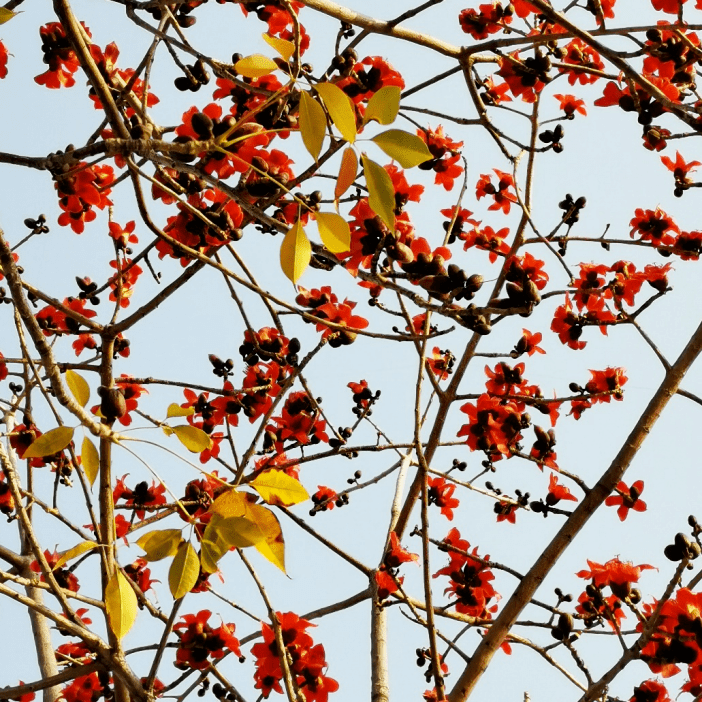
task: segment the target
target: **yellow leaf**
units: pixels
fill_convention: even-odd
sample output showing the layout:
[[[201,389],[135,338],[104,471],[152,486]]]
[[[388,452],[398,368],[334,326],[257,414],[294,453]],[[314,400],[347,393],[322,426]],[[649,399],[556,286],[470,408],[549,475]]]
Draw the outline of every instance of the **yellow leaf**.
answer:
[[[358,170],[358,158],[353,148],[347,147],[342,156],[342,160],[334,194],[335,201],[338,201],[340,198],[348,189],[352,185],[356,178]]]
[[[122,639],[132,627],[137,617],[137,601],[136,594],[126,578],[120,570],[116,570],[108,582],[105,591],[105,604],[110,626],[117,639]]]
[[[90,389],[88,383],[81,375],[69,369],[65,374],[66,381],[69,388],[76,399],[81,406],[85,407],[90,397]]]
[[[395,219],[394,211],[395,205],[395,195],[393,183],[385,169],[362,154],[362,162],[369,195],[368,203],[370,207],[392,231],[394,231]]]
[[[218,529],[222,539],[231,547],[244,548],[255,546],[260,543],[265,541],[266,537],[257,523],[245,517],[230,517],[221,521],[218,525]]]
[[[216,498],[210,507],[209,512],[226,518],[231,517],[241,517],[246,513],[247,503],[244,494],[234,489],[229,489]]]
[[[145,552],[144,558],[148,561],[157,561],[167,557],[176,555],[180,543],[182,539],[181,530],[175,529],[168,529],[166,530],[157,530],[149,532],[141,536],[136,542]]]
[[[8,9],[0,7],[0,25],[1,25],[7,22],[11,19],[19,13],[17,13],[12,11]]]
[[[92,487],[99,472],[99,454],[91,439],[86,436],[83,440],[81,451],[81,464],[90,485]]]
[[[322,213],[320,212],[315,215],[320,236],[327,249],[333,253],[341,253],[349,250],[351,235],[349,226],[345,219],[339,215],[334,213]]]
[[[286,276],[295,284],[308,266],[311,259],[311,245],[299,220],[288,230],[281,246],[280,253],[281,268]]]
[[[269,470],[258,475],[249,485],[254,488],[267,503],[276,505],[289,506],[305,501],[309,498],[309,494],[298,480],[282,471],[278,470]]]
[[[240,59],[234,66],[235,71],[242,76],[250,78],[258,78],[269,74],[278,68],[277,64],[271,59],[260,54],[256,54]]]
[[[281,528],[277,518],[271,510],[256,504],[248,504],[246,518],[258,525],[266,540],[254,544],[255,548],[266,558],[285,573],[285,566],[284,541]]]
[[[61,567],[69,561],[99,546],[95,541],[85,541],[62,553],[58,560],[52,568],[53,571]]]
[[[303,143],[310,154],[316,161],[321,150],[327,126],[326,116],[323,109],[320,104],[309,95],[309,93],[303,91],[300,98],[299,113],[299,125]]]
[[[341,135],[348,142],[353,144],[357,136],[356,123],[356,116],[355,109],[351,100],[339,87],[331,83],[320,83],[315,85],[315,89],[321,97],[334,124]]]
[[[363,123],[366,124],[371,121],[374,120],[383,125],[391,124],[396,118],[399,110],[400,103],[401,89],[396,86],[384,86],[374,93],[369,102],[364,115]]]
[[[179,599],[186,595],[196,585],[200,571],[200,562],[196,552],[189,541],[183,540],[178,548],[178,550],[169,570],[168,578],[170,591],[174,599]]]
[[[227,553],[231,546],[223,537],[219,530],[219,525],[226,520],[219,515],[214,514],[210,520],[203,535],[200,546],[200,556],[201,566],[204,571],[212,574],[218,570],[218,561]]]
[[[190,425],[180,425],[172,427],[172,431],[186,448],[193,453],[199,453],[212,447],[212,441],[209,435],[201,429]]]
[[[294,43],[271,35],[266,33],[261,36],[273,49],[277,51],[282,58],[287,62],[289,61],[295,51],[295,47]]]
[[[431,153],[425,143],[420,137],[402,130],[393,129],[381,133],[370,139],[375,143],[389,156],[395,160],[404,168],[412,168],[434,157]]]
[[[73,437],[74,429],[66,426],[62,426],[51,430],[41,436],[31,444],[24,454],[24,458],[40,458],[52,455],[66,448],[70,443]]]
[[[195,411],[193,407],[188,407],[184,408],[179,405],[175,403],[169,405],[167,412],[167,418],[178,417],[182,417],[189,416],[193,415]]]

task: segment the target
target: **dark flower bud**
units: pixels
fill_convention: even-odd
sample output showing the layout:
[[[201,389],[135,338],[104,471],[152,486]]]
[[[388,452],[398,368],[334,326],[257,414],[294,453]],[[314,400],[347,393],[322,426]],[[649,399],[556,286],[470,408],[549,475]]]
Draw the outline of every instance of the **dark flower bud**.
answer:
[[[116,387],[108,388],[101,386],[98,391],[101,398],[100,410],[103,417],[110,423],[125,415],[127,411],[126,402],[121,389]]]

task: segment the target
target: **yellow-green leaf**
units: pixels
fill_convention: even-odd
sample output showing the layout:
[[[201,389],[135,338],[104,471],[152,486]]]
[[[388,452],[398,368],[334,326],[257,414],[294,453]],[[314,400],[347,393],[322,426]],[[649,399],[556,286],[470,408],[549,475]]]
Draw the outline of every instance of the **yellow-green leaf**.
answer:
[[[384,168],[362,154],[362,162],[369,195],[369,207],[377,214],[390,230],[394,232],[395,218],[394,212],[395,206],[395,194],[392,180]]]
[[[166,530],[157,530],[149,532],[141,536],[136,542],[145,552],[144,558],[148,561],[157,561],[167,557],[176,555],[180,543],[182,539],[181,530],[177,529],[168,529]]]
[[[137,617],[137,601],[136,594],[126,578],[120,570],[116,570],[108,582],[105,591],[105,604],[110,626],[117,639],[122,639],[132,627]]]
[[[294,43],[265,33],[262,36],[264,40],[275,50],[279,53],[279,54],[286,62],[290,60],[295,50],[295,46]]]
[[[69,561],[99,546],[95,541],[85,541],[62,553],[58,560],[52,568],[53,571],[61,567]]]
[[[229,489],[216,498],[210,507],[209,512],[226,518],[233,517],[241,517],[246,513],[247,503],[244,493],[239,492],[235,489]]]
[[[19,13],[17,13],[12,11],[8,9],[0,7],[0,25],[6,23],[11,19]]]
[[[277,518],[271,510],[256,504],[249,504],[246,515],[247,519],[256,524],[264,535],[266,539],[253,545],[266,558],[285,573],[285,564],[284,541],[281,528]]]
[[[90,389],[88,383],[81,375],[69,369],[66,371],[65,376],[67,384],[71,392],[82,407],[85,407],[90,397]]]
[[[341,197],[355,181],[358,170],[358,157],[352,147],[348,147],[343,151],[342,160],[334,194],[335,201],[338,201]]]
[[[281,246],[280,253],[281,268],[286,276],[295,285],[309,264],[311,257],[311,245],[303,228],[299,219],[288,231]]]
[[[341,253],[349,250],[351,235],[349,226],[345,219],[336,213],[320,213],[316,213],[316,220],[320,236],[327,249],[333,253]]]
[[[189,541],[183,540],[178,548],[178,550],[169,570],[168,579],[170,591],[174,599],[180,599],[194,587],[198,580],[200,569],[200,562],[196,552]]]
[[[282,471],[278,470],[269,470],[259,474],[249,485],[254,488],[267,503],[276,505],[289,506],[305,501],[309,498],[309,494],[298,480]]]
[[[189,416],[193,415],[195,411],[193,407],[182,407],[175,403],[173,403],[168,406],[167,413],[167,418],[178,417],[182,417]]]
[[[172,427],[172,431],[186,448],[193,453],[199,453],[212,447],[212,441],[209,435],[201,429],[190,425],[180,425]]]
[[[24,454],[24,458],[40,458],[52,455],[66,448],[70,443],[73,437],[74,429],[66,426],[62,426],[51,430],[41,436],[31,444]]]
[[[96,479],[99,472],[99,454],[91,439],[86,436],[83,440],[81,450],[81,464],[90,485],[92,487]]]
[[[374,120],[383,125],[391,124],[396,119],[399,109],[400,103],[401,89],[396,86],[384,86],[374,93],[367,106],[364,116],[363,123],[366,124],[371,121]]]
[[[309,95],[309,93],[303,91],[300,98],[299,113],[299,125],[303,143],[310,154],[316,161],[321,150],[326,130],[327,123],[325,113],[320,104]]]
[[[357,134],[355,109],[351,100],[339,87],[331,83],[320,83],[315,85],[315,89],[321,97],[334,124],[341,135],[347,142],[354,143]]]
[[[371,139],[389,156],[395,160],[404,168],[411,168],[433,158],[433,156],[424,141],[419,137],[406,131],[393,129],[380,133]]]
[[[218,529],[221,536],[231,547],[244,548],[256,545],[266,540],[266,536],[261,530],[260,526],[255,522],[245,517],[230,517],[221,521],[218,525]]]
[[[241,59],[234,64],[234,69],[239,75],[250,78],[257,78],[269,74],[278,68],[277,64],[271,59],[265,56],[259,54],[255,54]]]

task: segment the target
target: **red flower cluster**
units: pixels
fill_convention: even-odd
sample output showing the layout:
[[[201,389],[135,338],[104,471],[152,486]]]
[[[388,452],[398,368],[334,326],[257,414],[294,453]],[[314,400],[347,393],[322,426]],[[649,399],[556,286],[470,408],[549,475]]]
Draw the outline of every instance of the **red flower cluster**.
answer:
[[[461,407],[461,411],[468,415],[469,422],[461,427],[457,436],[467,436],[466,443],[472,451],[483,451],[490,460],[494,461],[511,455],[510,447],[522,438],[523,421],[521,413],[514,401],[505,402],[498,397],[492,397],[487,393],[480,396],[475,404],[469,402]]]
[[[469,542],[461,539],[459,529],[453,528],[442,542],[448,547],[449,564],[435,573],[434,578],[444,574],[451,579],[445,592],[450,592],[456,599],[456,611],[476,618],[489,619],[497,609],[496,603],[490,606],[490,602],[499,600],[499,596],[490,582],[495,578],[485,562],[489,560],[489,556],[479,557],[477,547],[473,549],[472,554],[467,553],[470,547]]]
[[[646,646],[641,650],[641,656],[648,664],[651,671],[667,678],[680,672],[679,664],[687,664],[690,680],[682,689],[697,695],[702,688],[702,638],[699,633],[702,629],[702,593],[694,593],[686,588],[680,588],[673,597],[662,605],[657,629]]]
[[[590,584],[578,599],[579,604],[576,610],[582,615],[586,627],[592,627],[603,619],[609,622],[613,628],[618,627],[619,623],[625,616],[621,606],[621,600],[628,598],[632,601],[638,601],[640,594],[630,587],[638,581],[642,571],[654,567],[646,564],[635,566],[630,562],[623,562],[618,558],[614,558],[604,564],[600,564],[587,560],[590,570],[582,570],[577,573],[578,577],[592,580]],[[603,591],[608,586],[612,594],[606,597]]]
[[[316,404],[306,392],[296,392],[288,394],[280,417],[272,417],[273,424],[266,427],[269,440],[275,444],[276,452],[281,454],[284,450],[283,446],[285,441],[294,441],[299,445],[314,444],[321,442],[328,443],[329,439],[324,430],[326,425],[325,421],[319,417],[319,412]]]
[[[327,285],[321,289],[314,289],[310,291],[303,288],[296,298],[297,304],[309,308],[311,315],[321,320],[326,320],[342,327],[342,329],[333,328],[322,322],[316,324],[317,331],[323,332],[322,337],[329,340],[329,344],[334,348],[353,343],[357,336],[353,329],[363,329],[368,326],[368,322],[365,318],[353,314],[356,303],[347,299],[343,303],[339,303],[338,299]]]
[[[131,258],[120,258],[109,262],[109,265],[117,271],[107,282],[111,290],[109,299],[114,302],[118,302],[121,308],[125,308],[129,306],[134,286],[139,277],[143,272],[142,268],[133,262]]]
[[[337,681],[325,675],[327,667],[324,646],[320,644],[314,645],[313,639],[305,630],[314,625],[291,612],[286,613],[276,613],[286,651],[290,661],[289,666],[297,685],[303,693],[306,702],[327,702],[329,694],[338,690],[339,686]],[[255,688],[261,690],[263,697],[267,698],[272,690],[282,694],[280,682],[284,676],[280,662],[280,654],[273,629],[262,621],[262,630],[264,641],[256,644],[252,648],[252,654],[256,657]]]
[[[63,87],[72,87],[75,83],[73,75],[81,65],[72,48],[65,31],[61,24],[57,22],[52,22],[41,27],[39,31],[42,42],[43,62],[49,66],[46,72],[34,78],[35,82],[48,88],[57,89]],[[91,32],[83,25],[88,37]]]
[[[503,30],[506,24],[512,23],[512,9],[508,4],[506,9],[502,7],[501,3],[495,0],[488,4],[483,4],[479,6],[479,12],[474,9],[463,9],[459,15],[459,22],[463,31],[477,40],[484,40],[491,34],[497,33]]]
[[[179,634],[180,640],[174,665],[178,668],[184,670],[190,669],[205,670],[210,667],[210,660],[220,660],[228,650],[241,659],[242,656],[238,641],[234,635],[235,624],[222,624],[214,630],[208,623],[212,613],[206,609],[194,614],[183,615],[181,621],[174,625],[173,629]]]
[[[444,135],[443,127],[439,126],[436,130],[426,129],[418,129],[417,134],[426,144],[433,157],[418,166],[420,170],[433,170],[436,174],[434,183],[442,186],[448,191],[452,190],[455,181],[463,172],[463,168],[457,163],[460,158],[459,149],[463,146],[463,142],[454,142],[448,136]]]
[[[70,226],[74,232],[81,234],[84,230],[84,223],[93,221],[96,217],[94,208],[103,209],[112,204],[108,197],[111,191],[111,186],[114,180],[114,171],[110,165],[90,165],[81,161],[66,173],[59,173],[54,175],[55,185],[59,199],[59,206],[63,211],[57,220],[60,226]]]
[[[75,678],[71,683],[62,690],[61,697],[66,702],[96,702],[105,695],[108,691],[111,678],[109,673],[105,671],[100,672],[94,672],[88,675]]]
[[[351,62],[346,64],[343,69],[344,77],[336,81],[336,85],[342,89],[350,97],[357,107],[363,107],[361,103],[367,102],[381,87],[394,86],[404,89],[405,83],[400,73],[395,70],[386,60],[378,56],[369,56],[358,62]]]
[[[189,197],[189,204],[199,212],[204,219],[194,214],[191,210],[179,205],[180,211],[178,215],[170,217],[164,231],[179,243],[206,254],[231,241],[235,241],[241,238],[240,226],[243,220],[243,213],[238,205],[218,190],[207,190],[202,193]],[[191,260],[188,254],[176,244],[174,245],[160,238],[156,245],[160,259],[167,255],[173,258],[180,258],[182,266],[187,266]]]

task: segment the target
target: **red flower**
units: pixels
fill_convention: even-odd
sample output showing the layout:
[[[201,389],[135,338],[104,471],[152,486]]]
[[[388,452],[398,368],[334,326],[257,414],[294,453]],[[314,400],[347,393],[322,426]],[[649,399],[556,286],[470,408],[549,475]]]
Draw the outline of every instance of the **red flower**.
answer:
[[[577,497],[574,496],[566,486],[560,484],[555,473],[550,474],[548,492],[546,499],[546,504],[553,506],[561,500],[577,501]]]
[[[447,380],[452,371],[455,358],[449,350],[443,351],[438,347],[434,347],[432,351],[432,358],[427,357],[426,362],[427,365],[439,381]]]
[[[623,393],[622,386],[626,383],[628,379],[624,374],[624,369],[608,367],[607,369],[600,371],[589,370],[592,377],[584,387],[585,391],[592,395],[591,402],[598,402],[609,403],[612,396],[617,400],[621,401],[623,398]]]
[[[598,71],[603,71],[605,67],[598,53],[579,38],[575,38],[563,48],[568,52],[562,62],[575,67],[579,67],[586,70],[578,70],[577,68],[561,67],[559,71],[567,74],[570,85],[574,85],[578,82],[583,85],[595,82],[600,76],[591,74],[588,69],[592,69]]]
[[[194,615],[185,615],[181,617],[182,621],[178,622],[173,628],[180,636],[180,642],[176,654],[175,667],[184,670],[191,668],[198,670],[206,670],[210,665],[210,659],[217,660],[225,656],[225,648],[238,657],[242,656],[238,641],[233,635],[235,624],[222,624],[215,630],[207,623],[212,613],[206,609]]]
[[[542,78],[546,78],[546,74],[549,64],[545,57],[539,53],[537,57],[527,57],[523,62],[519,57],[519,51],[500,57],[499,63],[500,67],[496,74],[504,78],[512,93],[516,97],[522,97],[522,100],[528,103],[533,103],[536,99],[536,94],[542,91],[545,85]]]
[[[68,173],[55,176],[55,186],[59,199],[59,206],[63,211],[59,217],[58,222],[60,226],[70,226],[75,233],[81,234],[84,230],[84,223],[92,221],[96,218],[94,207],[102,210],[113,203],[107,198],[111,191],[110,187],[114,180],[114,171],[110,165],[89,165],[84,162],[80,162]]]
[[[674,220],[659,207],[654,210],[645,210],[641,208],[635,210],[635,216],[630,222],[631,230],[630,235],[632,239],[638,233],[642,241],[649,241],[657,246],[662,245],[671,245],[674,241],[673,233],[679,234],[680,230]]]
[[[459,236],[464,242],[464,250],[468,250],[471,246],[476,246],[481,249],[489,251],[489,259],[492,264],[497,260],[499,255],[506,256],[511,251],[510,246],[504,239],[509,236],[510,231],[509,228],[503,228],[495,232],[489,225],[479,230],[476,226],[472,231],[463,233]],[[503,200],[502,202],[509,205],[509,200]],[[497,202],[488,209],[494,209]]]
[[[131,580],[137,584],[141,591],[145,593],[152,588],[152,584],[159,581],[154,580],[150,577],[151,573],[150,569],[146,567],[148,564],[146,560],[142,558],[137,558],[134,562],[124,567],[124,572]]]
[[[276,612],[276,616],[280,625],[282,636],[290,663],[290,670],[298,685],[304,692],[306,702],[327,702],[329,693],[337,691],[339,686],[336,681],[324,675],[327,666],[323,644],[313,645],[312,637],[305,631],[313,624],[291,612],[285,613]],[[280,683],[283,677],[275,635],[272,628],[267,623],[262,623],[263,641],[252,646],[252,654],[256,657],[255,688],[261,690],[263,697],[267,698],[272,689],[282,694]]]
[[[44,556],[49,567],[52,571],[54,577],[60,587],[65,588],[73,592],[79,592],[79,582],[76,576],[65,567],[55,568],[56,563],[59,561],[61,555],[56,549],[52,554],[48,549],[44,551]],[[36,573],[41,573],[42,571],[38,562],[35,559],[30,565],[31,570]],[[43,572],[39,580],[45,583]]]
[[[678,151],[676,151],[676,158],[674,162],[667,156],[661,157],[661,161],[669,170],[673,172],[675,184],[674,194],[678,197],[682,196],[683,191],[688,189],[694,182],[687,176],[690,172],[695,171],[698,166],[702,165],[699,161],[686,162]]]
[[[138,237],[133,233],[135,229],[135,221],[132,220],[122,227],[115,222],[109,222],[109,235],[117,244],[118,248],[121,250],[126,250],[129,244],[134,244],[138,243]]]
[[[456,487],[454,483],[448,482],[442,477],[435,477],[427,476],[427,484],[428,500],[429,504],[433,504],[439,506],[441,510],[441,514],[445,516],[449,521],[453,521],[453,509],[459,506],[460,503],[458,499],[453,497]]]
[[[560,104],[559,107],[565,114],[567,118],[572,119],[576,112],[583,115],[587,115],[584,101],[571,94],[554,94],[554,98],[558,99]]]
[[[0,351],[0,381],[6,379],[8,375],[8,370],[7,365],[4,361],[4,356]]]
[[[628,702],[672,702],[664,685],[656,680],[647,680],[637,687],[634,688],[633,695]]]
[[[528,329],[523,329],[523,333],[515,347],[513,353],[517,356],[527,353],[530,357],[535,353],[545,354],[547,352],[538,345],[542,340],[542,334],[538,332],[533,334]]]
[[[617,494],[607,497],[605,501],[605,505],[610,506],[618,506],[617,513],[621,521],[624,521],[628,515],[630,509],[641,512],[646,510],[646,503],[638,498],[644,489],[644,482],[640,480],[633,483],[630,488],[622,481],[618,483],[615,489]]]
[[[120,499],[126,500],[126,506],[133,507],[136,514],[141,521],[145,516],[145,508],[150,507],[154,507],[167,502],[165,495],[166,489],[165,485],[159,483],[158,486],[153,480],[150,487],[146,481],[139,482],[133,490],[128,488],[123,481],[128,476],[125,475],[118,479],[113,492],[113,500],[115,503]]]
[[[357,329],[365,329],[368,325],[368,321],[363,317],[351,314],[357,303],[346,300],[342,303],[327,303],[315,309],[314,316],[323,319],[350,330]],[[352,331],[338,331],[321,322],[316,325],[317,331],[323,332],[322,337],[326,339],[335,335],[329,342],[332,347],[349,344],[355,340],[356,334]]]
[[[505,14],[503,7],[498,0],[493,0],[488,4],[483,4],[479,6],[480,12],[473,9],[463,9],[459,15],[459,22],[463,31],[477,40],[481,40],[486,39],[489,35],[502,31],[505,24],[511,23],[512,18],[511,14]]]
[[[317,492],[311,496],[312,501],[315,505],[315,511],[324,511],[333,509],[338,498],[338,493],[329,487],[320,485]]]
[[[653,566],[645,564],[635,566],[630,562],[623,562],[618,558],[614,558],[604,564],[599,564],[593,561],[587,560],[590,570],[582,570],[575,574],[580,578],[591,579],[595,587],[617,586],[621,587],[637,583],[642,571],[648,569],[655,569]]]
[[[354,102],[358,106],[367,101],[381,88],[387,86],[406,87],[403,78],[386,60],[378,56],[369,56],[354,65],[352,74],[335,82]]]
[[[393,531],[390,535],[390,543],[383,562],[387,568],[397,568],[403,563],[412,562],[416,562],[419,560],[419,556],[404,549],[401,545],[395,532]]]
[[[459,149],[463,146],[463,142],[455,142],[444,135],[442,125],[435,130],[427,129],[418,129],[417,134],[427,145],[434,158],[419,165],[420,170],[434,170],[436,174],[435,179],[435,184],[443,186],[445,190],[449,191],[453,188],[454,182],[463,172],[463,168],[457,164],[460,158]]]
[[[0,80],[6,77],[8,72],[7,70],[8,52],[6,46],[0,41]],[[22,702],[26,702],[24,699]]]
[[[585,348],[586,342],[579,341],[582,334],[583,326],[582,320],[578,315],[573,312],[569,295],[566,294],[565,304],[557,308],[550,329],[558,334],[560,341],[564,344],[575,350],[579,350]]]
[[[500,398],[492,397],[486,393],[478,397],[477,404],[467,403],[461,407],[461,411],[468,414],[469,422],[461,427],[457,436],[467,436],[467,445],[474,451],[479,450],[484,452],[493,460],[498,460],[503,455],[510,455],[509,447],[521,438],[522,419],[513,402],[503,403]]]
[[[486,383],[487,392],[491,395],[508,395],[515,394],[521,388],[525,386],[527,381],[523,379],[522,374],[525,368],[524,363],[518,364],[512,368],[504,362],[499,362],[492,371],[489,366],[485,365],[485,372],[489,379]]]
[[[491,600],[498,600],[499,596],[490,582],[495,578],[486,563],[489,559],[489,555],[479,558],[477,547],[473,549],[472,554],[468,552],[470,545],[467,541],[461,539],[459,530],[454,527],[443,541],[449,547],[459,549],[462,554],[448,547],[449,564],[435,573],[434,578],[446,574],[450,579],[449,585],[444,592],[451,593],[456,599],[456,611],[471,616],[489,619],[497,606],[489,604]]]
[[[509,503],[505,501],[499,501],[494,504],[494,511],[497,516],[497,522],[506,521],[512,524],[516,524],[516,513],[518,509],[518,505],[513,503]]]
[[[685,3],[688,0],[651,0],[653,6],[655,10],[664,12],[670,14],[677,15],[681,5]]]
[[[513,176],[497,169],[493,169],[499,180],[498,187],[493,186],[490,174],[482,174],[476,186],[476,198],[480,200],[483,196],[490,195],[494,198],[494,203],[487,209],[492,210],[501,210],[506,214],[510,213],[511,203],[517,202],[517,197],[515,193],[509,191],[510,188],[515,188]]]
[[[43,60],[50,67],[46,72],[34,78],[35,82],[48,88],[57,89],[64,87],[71,87],[76,83],[73,74],[81,67],[64,29],[60,23],[52,22],[41,27],[39,31],[42,42]],[[91,32],[83,25],[89,38]]]

